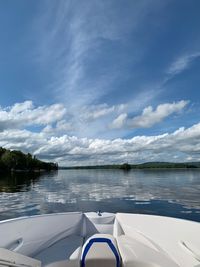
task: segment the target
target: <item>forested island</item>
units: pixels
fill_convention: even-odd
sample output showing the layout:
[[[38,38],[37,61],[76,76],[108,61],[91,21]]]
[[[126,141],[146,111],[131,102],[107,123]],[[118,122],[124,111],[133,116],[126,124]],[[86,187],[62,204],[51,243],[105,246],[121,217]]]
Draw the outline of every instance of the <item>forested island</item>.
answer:
[[[181,163],[163,162],[145,162],[147,163],[135,164],[131,164],[125,163],[121,164],[103,165],[83,166],[63,167],[59,167],[59,169],[117,169],[128,170],[126,171],[133,169],[181,169],[196,168],[200,168],[200,162]]]
[[[46,171],[57,170],[59,166],[55,163],[49,162],[44,162],[31,155],[30,153],[26,154],[20,151],[14,150],[13,151],[0,147],[0,172],[21,171]]]

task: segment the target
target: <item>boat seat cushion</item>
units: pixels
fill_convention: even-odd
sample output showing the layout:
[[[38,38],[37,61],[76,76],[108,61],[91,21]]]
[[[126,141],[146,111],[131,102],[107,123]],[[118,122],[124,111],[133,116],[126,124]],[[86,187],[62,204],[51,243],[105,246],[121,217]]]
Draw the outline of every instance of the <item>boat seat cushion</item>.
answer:
[[[92,236],[85,242],[85,243],[83,247],[81,261],[81,266],[84,267],[115,267],[119,266],[119,253],[117,248],[117,244],[115,239],[112,235],[106,234],[96,234]]]
[[[122,267],[172,267],[176,267],[180,266],[178,265],[158,246],[152,243],[152,245],[151,246],[147,245],[149,243],[144,243],[139,240],[133,238],[125,235],[121,235],[116,238],[117,240],[118,247],[122,260]]]
[[[43,266],[60,266],[62,267],[65,263],[65,267],[72,266],[80,266],[81,250],[82,250],[83,238],[80,236],[75,235],[71,235],[71,236],[66,237],[47,248],[38,253],[35,257],[37,259],[41,261]]]

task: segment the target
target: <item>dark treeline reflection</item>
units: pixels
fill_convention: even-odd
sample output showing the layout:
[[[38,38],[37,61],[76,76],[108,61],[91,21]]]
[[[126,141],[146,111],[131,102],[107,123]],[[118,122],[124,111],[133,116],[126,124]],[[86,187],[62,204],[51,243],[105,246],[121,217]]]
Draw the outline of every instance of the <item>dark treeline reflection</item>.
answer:
[[[42,174],[38,172],[12,172],[10,173],[0,173],[0,192],[12,193],[24,191],[29,191],[34,184],[44,177],[46,177],[48,173],[42,173]],[[52,175],[54,175],[58,172],[53,170]]]

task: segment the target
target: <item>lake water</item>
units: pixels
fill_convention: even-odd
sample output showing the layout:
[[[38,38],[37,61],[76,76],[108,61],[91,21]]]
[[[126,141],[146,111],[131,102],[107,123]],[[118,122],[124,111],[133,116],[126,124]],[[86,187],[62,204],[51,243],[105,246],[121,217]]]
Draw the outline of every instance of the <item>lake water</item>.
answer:
[[[32,174],[20,173],[7,176],[0,173],[0,220],[27,215],[73,211],[94,211],[127,212],[153,214],[183,218],[200,222],[200,170],[133,170],[126,172],[119,170],[58,170],[60,171],[47,174]]]

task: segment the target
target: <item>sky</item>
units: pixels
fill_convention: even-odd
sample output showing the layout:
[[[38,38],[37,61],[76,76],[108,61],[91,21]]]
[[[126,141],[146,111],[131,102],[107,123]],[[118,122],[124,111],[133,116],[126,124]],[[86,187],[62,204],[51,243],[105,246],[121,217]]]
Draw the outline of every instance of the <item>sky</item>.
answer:
[[[196,0],[189,1],[185,0],[126,0],[92,0],[36,0],[0,0],[0,7],[0,146],[33,154],[42,160],[58,162],[60,166],[114,164],[127,162],[132,164],[153,161],[168,161],[179,162],[200,160],[200,18],[199,14],[200,2]]]

